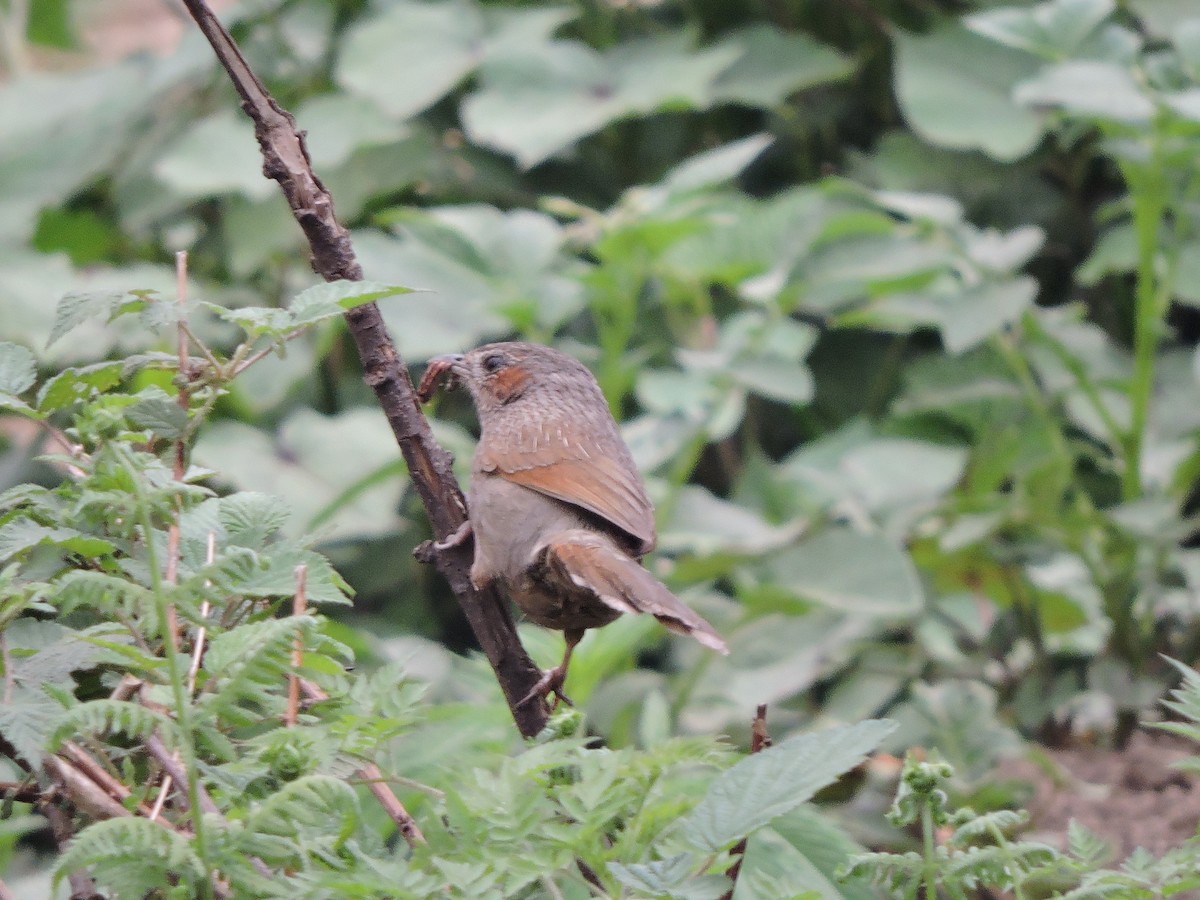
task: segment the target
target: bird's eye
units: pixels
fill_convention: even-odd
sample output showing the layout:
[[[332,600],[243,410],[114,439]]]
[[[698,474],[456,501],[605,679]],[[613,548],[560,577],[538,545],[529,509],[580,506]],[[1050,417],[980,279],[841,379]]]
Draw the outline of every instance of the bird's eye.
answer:
[[[498,354],[491,354],[484,358],[482,364],[484,369],[490,373],[495,373],[504,367],[504,358]]]

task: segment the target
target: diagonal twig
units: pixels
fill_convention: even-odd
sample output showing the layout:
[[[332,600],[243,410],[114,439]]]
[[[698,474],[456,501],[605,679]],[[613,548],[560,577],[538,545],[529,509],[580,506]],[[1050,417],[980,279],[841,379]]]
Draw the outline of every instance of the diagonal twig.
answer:
[[[367,763],[355,772],[355,776],[367,784],[370,791],[397,827],[401,835],[411,847],[426,843],[424,836],[417,824],[387,783],[381,770],[373,763]],[[318,685],[300,677],[299,685],[307,700],[312,703],[328,700],[328,695]]]
[[[771,746],[772,742],[766,727],[767,704],[759,704],[756,710],[756,714],[751,726],[750,754],[755,754]],[[719,900],[732,900],[736,887],[739,874],[747,847],[747,840],[744,838],[734,846],[731,852],[734,857],[734,862],[726,873],[731,883],[728,891]]]
[[[335,218],[332,198],[315,173],[294,118],[274,101],[242,56],[233,39],[203,0],[182,1],[207,39],[242,100],[242,108],[253,121],[264,161],[264,175],[277,181],[309,243],[314,271],[327,280],[362,280],[362,274],[346,230]],[[444,540],[466,520],[466,503],[451,469],[452,455],[437,444],[417,402],[409,374],[373,302],[346,312],[345,318],[360,355],[367,384],[374,390],[407,464],[409,473],[437,537]],[[495,588],[477,592],[469,581],[470,545],[422,555],[422,560],[432,562],[449,582],[475,635],[494,670],[519,730],[527,737],[537,734],[548,721],[549,707],[544,701],[521,703],[540,680],[540,673],[521,645],[508,607]]]

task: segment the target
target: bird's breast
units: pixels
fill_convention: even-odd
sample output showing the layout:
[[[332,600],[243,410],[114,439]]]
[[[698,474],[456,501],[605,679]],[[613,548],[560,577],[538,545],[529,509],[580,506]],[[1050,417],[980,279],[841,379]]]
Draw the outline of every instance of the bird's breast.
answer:
[[[472,476],[469,494],[470,517],[479,552],[488,560],[490,570],[508,580],[515,580],[529,565],[534,551],[556,535],[572,528],[580,527],[580,517],[567,505],[509,480],[500,475],[477,471]]]

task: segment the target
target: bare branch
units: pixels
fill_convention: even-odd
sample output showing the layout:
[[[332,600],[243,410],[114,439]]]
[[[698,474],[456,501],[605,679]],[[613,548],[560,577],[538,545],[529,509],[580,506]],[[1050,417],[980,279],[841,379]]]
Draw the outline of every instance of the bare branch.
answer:
[[[362,280],[362,274],[346,230],[335,218],[332,198],[313,170],[304,142],[293,117],[274,102],[243,57],[227,31],[203,0],[182,0],[209,42],[242,99],[242,107],[253,121],[264,161],[264,175],[277,181],[309,243],[314,271],[327,280]],[[367,384],[374,390],[405,459],[412,480],[438,538],[448,537],[466,520],[466,504],[451,468],[452,456],[434,441],[429,425],[419,408],[408,372],[388,334],[376,304],[371,303],[347,312],[345,317],[361,358]],[[541,731],[550,713],[544,702],[522,704],[541,676],[521,645],[508,607],[496,590],[476,591],[469,581],[470,548],[462,547],[425,555],[447,579],[499,681],[520,732],[529,737]]]
[[[388,785],[381,770],[374,763],[367,763],[355,773],[355,777],[365,782],[371,792],[396,825],[401,835],[411,847],[426,843],[420,828]],[[305,679],[300,679],[299,684],[309,703],[328,699],[328,695],[318,686]]]

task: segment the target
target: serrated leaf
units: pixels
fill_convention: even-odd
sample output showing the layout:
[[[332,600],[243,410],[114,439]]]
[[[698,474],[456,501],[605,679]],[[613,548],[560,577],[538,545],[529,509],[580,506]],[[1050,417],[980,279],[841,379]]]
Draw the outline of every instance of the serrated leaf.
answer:
[[[23,393],[33,385],[36,379],[36,360],[31,351],[20,345],[8,342],[0,342],[0,395],[8,394],[14,397]]]
[[[19,756],[36,769],[40,767],[49,735],[63,708],[41,691],[16,689],[8,702],[0,704],[0,733],[13,747]]]
[[[687,880],[697,866],[697,860],[692,854],[684,853],[669,858],[648,863],[635,863],[627,865],[616,863],[609,863],[608,870],[618,882],[631,890],[644,892],[656,896],[670,894]]]
[[[55,544],[69,551],[91,558],[110,553],[114,550],[113,545],[106,540],[84,534],[74,529],[66,528],[53,528],[37,524],[28,520],[16,519],[0,527],[0,562],[41,543]]]
[[[103,393],[120,383],[124,365],[118,361],[101,363],[88,366],[67,368],[43,384],[37,395],[36,406],[42,412],[51,412],[63,409],[80,400],[89,398],[94,392]]]
[[[57,304],[54,323],[47,341],[48,347],[89,318],[107,317],[129,293],[125,291],[107,290],[92,292],[74,292],[65,294]]]
[[[221,525],[225,529],[230,540],[243,546],[254,548],[262,547],[269,538],[285,525],[291,515],[291,511],[283,500],[273,495],[251,491],[243,491],[218,500],[218,518]]]
[[[896,726],[888,720],[868,720],[856,724],[798,736],[742,760],[715,780],[702,800],[678,825],[678,834],[703,853],[717,852],[807,801],[819,790],[862,762]]]
[[[349,587],[322,555],[296,547],[281,545],[263,556],[264,566],[258,567],[247,573],[246,577],[236,585],[239,591],[247,596],[266,597],[290,596],[295,593],[296,581],[295,571],[298,565],[306,565],[306,591],[308,602],[315,604],[349,605]]]
[[[292,316],[288,310],[268,307],[243,307],[232,309],[212,303],[206,302],[201,304],[219,317],[240,327],[252,338],[263,335],[284,336],[292,330]]]
[[[303,291],[292,300],[289,309],[297,326],[310,324],[342,313],[347,310],[393,296],[413,292],[412,288],[365,281],[340,280],[316,285]]]
[[[11,676],[15,682],[34,689],[46,684],[69,684],[71,672],[92,668],[100,654],[99,649],[78,637],[76,632],[49,622],[42,622],[36,652],[26,656],[13,656]],[[8,638],[10,647],[22,647],[21,634],[17,626],[22,623],[14,623]],[[46,643],[47,635],[51,639]]]
[[[188,412],[175,401],[164,396],[143,398],[125,410],[125,415],[129,422],[139,428],[143,428],[166,440],[175,440],[181,436],[188,423]]]

